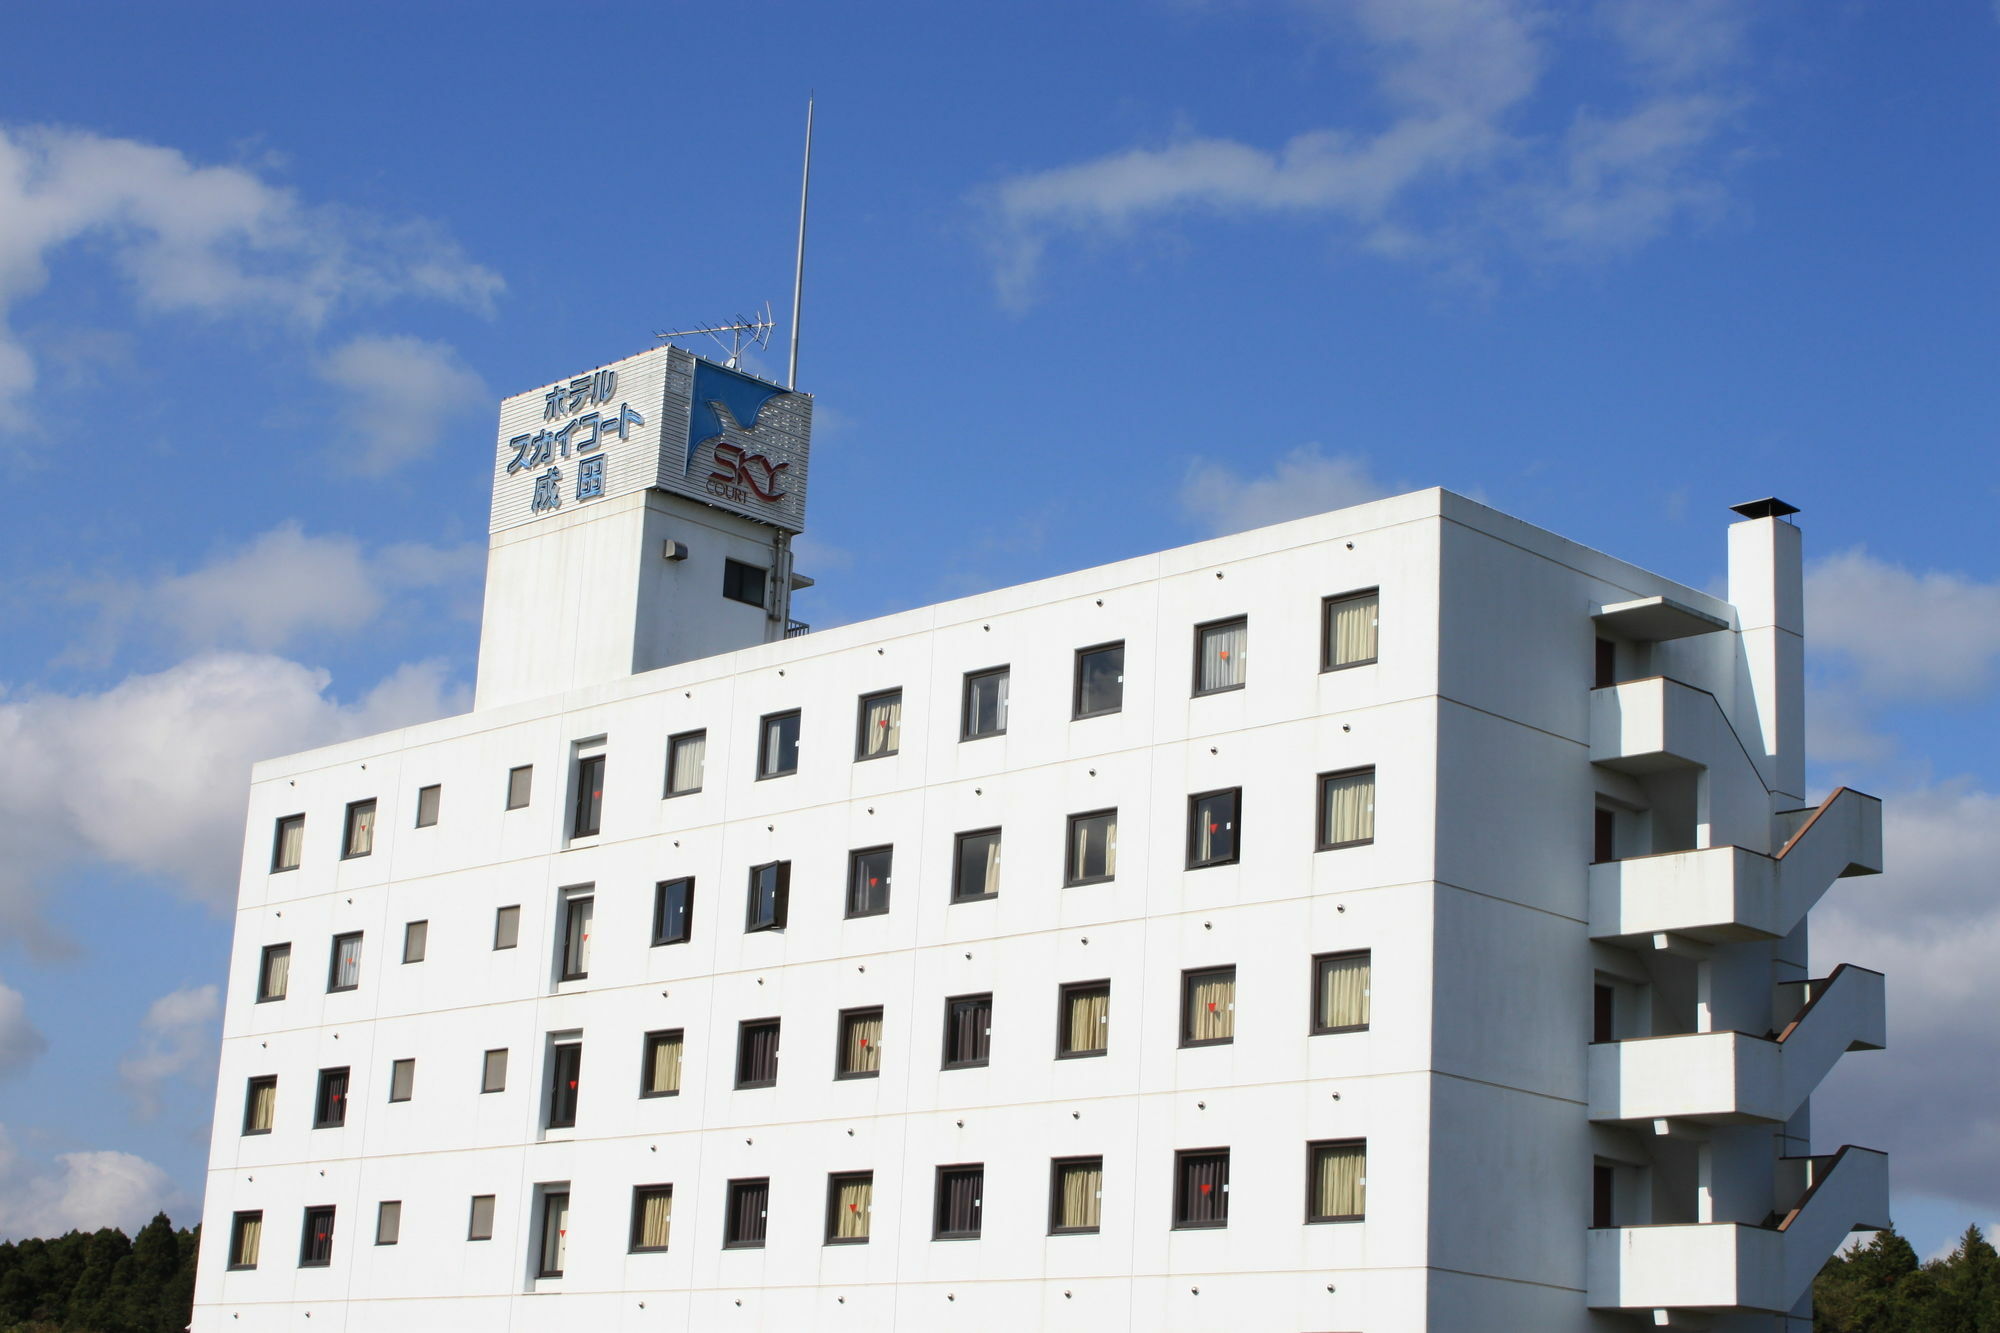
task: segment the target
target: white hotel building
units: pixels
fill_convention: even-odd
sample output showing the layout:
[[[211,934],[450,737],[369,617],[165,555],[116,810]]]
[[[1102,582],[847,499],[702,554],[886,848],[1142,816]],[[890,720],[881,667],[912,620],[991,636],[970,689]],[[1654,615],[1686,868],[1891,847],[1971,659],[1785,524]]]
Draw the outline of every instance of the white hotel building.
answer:
[[[1808,962],[1807,912],[1837,878],[1880,870],[1880,805],[1867,795],[1804,790],[1800,537],[1779,501],[1746,505],[1728,532],[1727,602],[1434,489],[813,634],[789,622],[789,536],[801,527],[810,400],[662,348],[504,404],[476,705],[471,713],[258,765],[251,790],[193,1328],[221,1330],[1213,1330],[1243,1333],[1809,1328],[1809,1280],[1852,1229],[1886,1224],[1886,1160],[1865,1148],[1808,1156],[1807,1097],[1842,1053],[1884,1044],[1882,977]]]

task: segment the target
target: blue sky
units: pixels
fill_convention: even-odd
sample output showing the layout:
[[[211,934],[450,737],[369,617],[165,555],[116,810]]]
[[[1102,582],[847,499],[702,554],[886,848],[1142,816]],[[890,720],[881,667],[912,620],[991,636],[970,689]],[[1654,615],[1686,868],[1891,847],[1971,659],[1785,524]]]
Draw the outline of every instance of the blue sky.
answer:
[[[970,5],[72,4],[0,55],[0,459],[9,483],[0,539],[0,1045],[0,1234],[196,1211],[247,762],[467,705],[496,399],[644,348],[654,333],[788,300],[803,98],[820,97],[802,379],[820,410],[802,618],[834,624],[1412,487],[1443,485],[1700,586],[1720,581],[1726,504],[1775,492],[1801,507],[1811,559],[1813,777],[1888,797],[1891,873],[1829,894],[1815,958],[1890,971],[1892,1050],[1848,1059],[1816,1111],[1822,1145],[1856,1140],[1895,1152],[1896,1218],[1928,1252],[1969,1220],[2000,1220],[2000,1129],[1984,983],[2000,956],[2000,761],[1994,758],[2000,571],[1993,529],[2000,308],[2000,12],[1988,1],[1402,0]]]

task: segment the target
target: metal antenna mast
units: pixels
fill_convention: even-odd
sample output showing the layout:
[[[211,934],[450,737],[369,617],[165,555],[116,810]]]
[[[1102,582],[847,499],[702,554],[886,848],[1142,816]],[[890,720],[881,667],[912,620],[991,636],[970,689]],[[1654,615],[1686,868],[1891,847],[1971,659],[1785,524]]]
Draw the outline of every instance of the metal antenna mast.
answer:
[[[803,276],[805,259],[807,215],[813,130],[814,96],[809,92],[808,112],[800,203],[788,375],[786,384],[788,389],[796,389]]]
[[[656,332],[656,337],[663,340],[700,335],[709,335],[729,353],[726,365],[733,369],[740,369],[742,352],[746,343],[760,348],[768,346],[775,325],[768,301],[756,316],[737,315],[736,322],[677,331]],[[723,341],[722,334],[730,335],[728,343]],[[794,341],[794,365],[796,360],[796,350]]]

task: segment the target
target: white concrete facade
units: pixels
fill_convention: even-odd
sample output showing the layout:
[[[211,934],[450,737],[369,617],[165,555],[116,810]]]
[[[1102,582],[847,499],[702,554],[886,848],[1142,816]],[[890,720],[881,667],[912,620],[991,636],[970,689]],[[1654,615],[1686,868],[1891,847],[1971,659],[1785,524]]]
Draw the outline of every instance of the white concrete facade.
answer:
[[[258,765],[252,783],[194,1319],[196,1331],[412,1329],[1427,1330],[1806,1329],[1809,1276],[1849,1229],[1887,1221],[1880,1155],[1806,1159],[1807,1096],[1836,1057],[1882,1043],[1880,977],[1854,969],[1809,981],[1805,915],[1835,877],[1880,869],[1880,806],[1856,792],[1803,800],[1797,530],[1775,515],[1732,526],[1730,604],[1433,489],[812,635],[778,639],[752,606],[735,632],[652,568],[664,529],[695,534],[687,588],[759,546],[689,501],[652,494],[573,525],[613,532],[601,605],[576,625],[565,594],[592,586],[578,551],[527,562],[497,540],[475,712]],[[1312,1221],[1309,1144],[1365,1144],[1365,1208],[1352,1220]],[[1367,951],[1368,1021],[1316,1035],[1315,957]],[[1320,775],[1373,770],[1373,840],[1321,850]],[[1324,670],[1324,600],[1372,590],[1380,599],[1375,660]],[[1052,1235],[1052,1161],[1102,1158],[1099,1230]],[[1233,1039],[1184,1044],[1185,973],[1235,967]],[[1177,1152],[1228,1150],[1226,1226],[1186,1226]],[[1058,1058],[1063,985],[1110,982],[1107,1052]],[[1234,861],[1190,869],[1190,797],[1241,789]],[[1115,874],[1070,885],[1069,816],[1117,810]],[[1124,643],[1122,707],[1076,719],[1077,651]],[[1242,617],[1241,687],[1197,694],[1197,627]],[[937,1239],[939,1167],[983,1166],[978,1237]],[[953,901],[956,834],[1002,830],[997,895]],[[991,995],[986,1063],[943,1069],[949,999]],[[828,1243],[830,1174],[873,1172],[867,1243]],[[836,1078],[842,1011],[881,1008],[878,1077]],[[1005,733],[963,739],[967,674],[1009,668]],[[846,915],[850,851],[893,847],[887,911]],[[737,1088],[740,1023],[781,1020],[775,1085]],[[790,864],[785,927],[746,930],[751,867]],[[800,710],[797,772],[759,778],[760,718]],[[858,758],[865,696],[901,689],[897,753]],[[732,1182],[769,1181],[762,1245],[726,1246]],[[555,1041],[583,1043],[574,1127],[548,1128]],[[646,1033],[683,1033],[678,1094],[641,1097]],[[635,1187],[672,1185],[669,1243],[633,1253]],[[693,877],[691,938],[655,945],[655,885]],[[564,981],[565,900],[585,889],[595,900],[586,978]],[[666,796],[669,737],[707,732],[700,791]],[[600,833],[574,837],[579,759],[604,756]],[[561,1276],[541,1276],[544,1198],[569,1195]],[[314,1129],[321,1070],[349,1071],[342,1126]],[[325,1264],[301,1265],[308,1208],[335,1210]],[[250,1080],[277,1077],[269,1132],[245,1133]],[[377,802],[368,854],[343,857],[349,806]],[[285,997],[258,1001],[265,949],[290,944]],[[257,1264],[231,1267],[237,1214],[262,1214]],[[335,936],[362,934],[353,988],[331,989]],[[281,820],[304,815],[297,868],[273,870]],[[505,1090],[481,1092],[486,1051],[509,1051]],[[496,911],[518,905],[518,947],[495,949]],[[468,1239],[474,1197],[492,1197],[491,1239]],[[511,769],[533,766],[526,806],[507,809]],[[395,1244],[375,1244],[382,1202],[400,1204]],[[529,629],[541,615],[555,640],[595,646],[563,658]],[[427,922],[422,961],[400,962],[411,921]],[[391,1101],[396,1061],[415,1061],[407,1098]],[[420,790],[436,786],[436,822],[418,828]]]

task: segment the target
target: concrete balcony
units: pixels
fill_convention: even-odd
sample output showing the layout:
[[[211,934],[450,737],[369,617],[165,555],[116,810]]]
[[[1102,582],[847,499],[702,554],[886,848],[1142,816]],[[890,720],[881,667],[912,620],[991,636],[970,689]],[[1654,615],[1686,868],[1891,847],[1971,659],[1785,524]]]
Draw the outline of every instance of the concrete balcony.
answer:
[[[1682,1121],[1709,1124],[1780,1123],[1789,1120],[1845,1052],[1883,1048],[1887,1038],[1882,974],[1844,964],[1828,977],[1803,984],[1807,992],[1802,1006],[1773,1039],[1727,1030],[1593,1044],[1589,1052],[1588,1084],[1591,1120],[1606,1122]]]
[[[1709,942],[1777,938],[1788,935],[1836,878],[1878,873],[1882,867],[1881,804],[1876,798],[1842,787],[1814,810],[1793,813],[1801,823],[1775,857],[1731,845],[1597,863],[1590,868],[1591,935],[1595,939],[1613,941],[1671,934]]]
[[[1879,1229],[1888,1225],[1887,1156],[1867,1149],[1845,1147],[1832,1156],[1781,1160],[1780,1177],[1788,1187],[1803,1189],[1771,1226],[1708,1223],[1592,1229],[1587,1240],[1588,1304],[1594,1309],[1730,1312],[1743,1311],[1788,1312],[1797,1304],[1822,1266],[1852,1231]]]
[[[1714,697],[1706,691],[1661,676],[1595,688],[1590,697],[1590,762],[1635,775],[1674,768],[1709,765],[1725,752],[1738,753],[1742,749]]]

